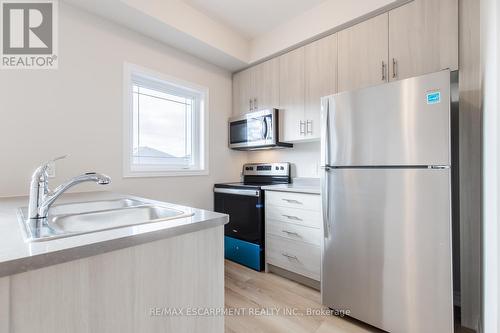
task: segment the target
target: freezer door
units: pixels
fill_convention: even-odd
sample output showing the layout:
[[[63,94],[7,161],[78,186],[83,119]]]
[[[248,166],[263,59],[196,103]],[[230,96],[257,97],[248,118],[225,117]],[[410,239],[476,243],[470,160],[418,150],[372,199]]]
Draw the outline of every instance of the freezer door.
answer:
[[[328,231],[325,239],[322,260],[321,292],[323,304],[333,309],[350,311],[350,316],[392,333],[453,332],[451,234],[450,169],[389,169],[369,168],[365,169],[330,169],[324,179],[329,183],[323,187],[328,193]]]
[[[329,123],[323,125],[325,134],[329,133],[328,137],[323,137],[323,148],[329,151],[323,151],[326,164],[338,166],[379,166],[450,165],[450,71],[444,71],[349,92],[341,93],[323,100],[323,119]]]

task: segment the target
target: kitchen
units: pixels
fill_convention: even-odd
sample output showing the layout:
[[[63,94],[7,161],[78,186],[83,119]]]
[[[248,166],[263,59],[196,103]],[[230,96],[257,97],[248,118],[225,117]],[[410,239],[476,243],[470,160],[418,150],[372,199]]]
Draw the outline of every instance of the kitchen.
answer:
[[[15,23],[23,21],[19,1],[1,2],[4,20],[3,57],[19,57],[21,44],[50,45],[55,68],[44,62],[39,68],[11,68],[15,62],[4,62],[0,71],[3,164],[0,179],[0,332],[158,332],[162,331],[191,332],[376,332],[380,330],[392,332],[496,332],[498,328],[497,216],[496,211],[497,135],[498,75],[497,24],[499,5],[490,0],[339,1],[335,0],[253,2],[216,0],[51,1],[52,40],[27,16],[29,39],[16,41]],[[172,315],[168,308],[212,310]],[[44,14],[46,9],[35,1],[29,12]],[[414,110],[435,110],[426,117]]]

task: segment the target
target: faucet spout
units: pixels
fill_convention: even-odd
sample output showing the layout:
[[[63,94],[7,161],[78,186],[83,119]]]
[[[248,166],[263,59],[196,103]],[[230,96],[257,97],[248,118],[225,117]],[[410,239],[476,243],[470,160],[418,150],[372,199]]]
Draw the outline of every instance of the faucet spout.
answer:
[[[106,175],[93,172],[86,173],[73,178],[57,187],[54,191],[50,191],[48,187],[48,183],[47,164],[38,167],[32,176],[30,192],[29,213],[29,218],[32,219],[41,220],[47,217],[49,208],[53,203],[58,198],[71,187],[84,182],[94,182],[100,185],[106,185],[111,183],[111,178]]]
[[[94,182],[100,185],[108,185],[111,181],[110,177],[103,174],[93,172],[89,172],[91,173],[86,173],[79,176],[75,177],[64,183],[55,188],[53,192],[49,192],[39,207],[38,215],[43,218],[47,217],[47,213],[50,207],[53,203],[59,197],[70,188],[78,184],[86,182]]]

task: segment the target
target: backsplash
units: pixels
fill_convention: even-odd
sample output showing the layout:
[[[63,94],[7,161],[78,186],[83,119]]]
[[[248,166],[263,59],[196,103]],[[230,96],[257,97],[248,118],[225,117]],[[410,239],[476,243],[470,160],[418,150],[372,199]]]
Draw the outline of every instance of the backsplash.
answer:
[[[248,152],[248,162],[252,163],[261,162],[290,162],[292,166],[291,174],[292,178],[300,177],[301,178],[315,178],[319,177],[320,151],[320,141],[315,142],[302,143],[294,144],[293,148],[271,150],[255,151]]]

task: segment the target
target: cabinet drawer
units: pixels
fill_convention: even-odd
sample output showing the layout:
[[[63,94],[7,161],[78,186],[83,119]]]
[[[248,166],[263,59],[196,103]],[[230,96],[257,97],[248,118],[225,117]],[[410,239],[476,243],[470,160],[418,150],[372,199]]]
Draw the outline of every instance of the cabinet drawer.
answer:
[[[317,246],[321,246],[322,238],[322,233],[320,229],[303,226],[295,224],[282,222],[277,220],[267,219],[266,222],[266,233],[273,235],[280,236],[288,239],[305,242]]]
[[[319,195],[288,192],[266,191],[266,203],[268,204],[285,207],[297,208],[309,210],[320,211],[321,207],[321,199]]]
[[[317,228],[322,228],[322,217],[320,211],[313,211],[287,207],[277,206],[270,204],[266,204],[266,219],[270,219],[288,223],[290,223]]]
[[[319,281],[320,279],[321,252],[320,247],[297,241],[290,240],[282,237],[267,234],[266,253],[266,259],[267,263],[271,264],[307,277]]]

